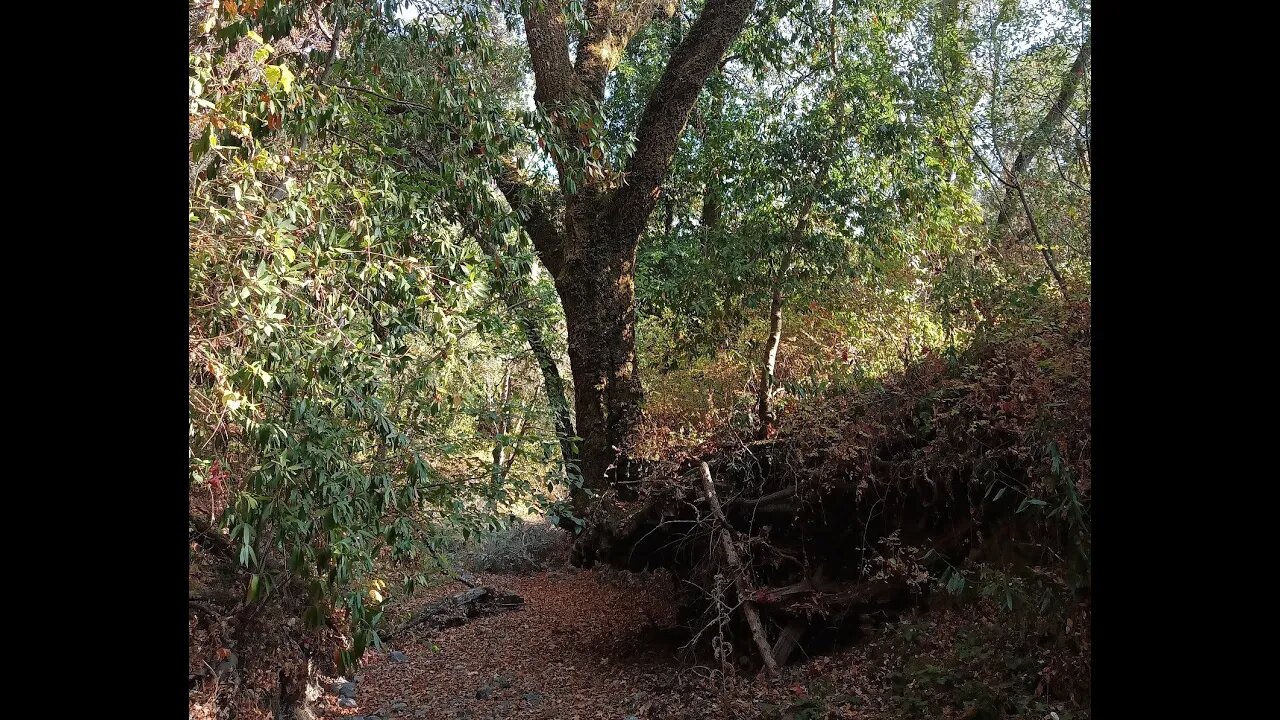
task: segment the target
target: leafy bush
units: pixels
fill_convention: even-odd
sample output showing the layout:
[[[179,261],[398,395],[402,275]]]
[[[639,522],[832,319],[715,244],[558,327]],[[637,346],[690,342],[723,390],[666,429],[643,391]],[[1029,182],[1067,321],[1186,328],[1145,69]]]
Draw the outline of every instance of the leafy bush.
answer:
[[[522,413],[520,428],[549,426],[544,405],[521,376],[499,404],[486,397],[484,382],[498,356],[511,367],[512,322],[488,294],[487,257],[455,221],[454,207],[481,202],[476,185],[461,182],[469,146],[447,157],[440,173],[403,173],[398,139],[387,137],[386,114],[363,95],[348,96],[324,81],[328,68],[297,61],[315,27],[303,27],[302,4],[193,4],[189,62],[190,164],[189,213],[189,453],[192,496],[208,496],[214,528],[200,532],[225,546],[240,571],[244,603],[259,606],[282,595],[305,598],[304,625],[314,630],[339,617],[350,624],[351,641],[337,656],[347,666],[376,644],[387,574],[411,586],[427,579],[450,535],[486,532],[510,504],[543,504],[558,474],[540,448],[555,441],[487,429],[482,421],[496,413]],[[410,41],[433,60],[451,57],[465,44],[467,28],[395,34],[380,7],[372,18],[358,18],[363,8],[324,7],[331,23],[339,11],[370,35],[350,62],[403,66]],[[397,89],[401,92],[439,93],[464,84],[476,90],[464,103],[437,103],[438,114],[414,131],[418,142],[462,147],[447,137],[446,127],[492,137],[492,116],[480,106],[487,91],[483,78],[460,77],[474,69],[443,63],[441,82]],[[515,235],[508,218],[491,228],[504,242]],[[418,74],[413,67],[381,78],[397,83]]]

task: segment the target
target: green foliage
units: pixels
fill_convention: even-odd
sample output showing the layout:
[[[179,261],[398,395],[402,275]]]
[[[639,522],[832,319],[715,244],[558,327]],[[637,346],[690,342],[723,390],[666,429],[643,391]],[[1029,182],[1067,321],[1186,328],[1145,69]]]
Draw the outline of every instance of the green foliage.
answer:
[[[1052,713],[1060,718],[1088,718],[1088,713],[1078,701],[1052,697],[1046,691],[1046,669],[1055,662],[1055,657],[1036,648],[1033,637],[1020,631],[1011,632],[995,624],[974,624],[940,627],[937,622],[913,622],[901,623],[891,631],[896,639],[896,656],[888,680],[892,710],[896,716],[907,718],[931,718],[956,713],[973,718],[1043,718]]]
[[[354,632],[347,662],[378,643],[382,577],[395,572],[405,584],[422,583],[449,537],[496,530],[510,508],[546,505],[558,457],[545,454],[543,444],[556,445],[533,365],[523,359],[507,311],[491,294],[490,259],[455,222],[458,206],[480,208],[486,202],[468,176],[478,162],[469,147],[441,152],[433,163],[406,176],[408,159],[422,148],[440,148],[461,136],[492,144],[495,128],[479,100],[457,96],[450,87],[480,87],[466,63],[442,63],[451,80],[441,84],[410,83],[408,70],[398,75],[397,57],[412,56],[404,44],[367,42],[345,66],[384,64],[388,83],[364,94],[317,83],[321,68],[291,68],[273,34],[268,10],[254,20],[215,17],[201,26],[207,34],[193,40],[190,67],[192,185],[190,199],[190,480],[222,499],[222,521],[247,577],[246,601],[264,602],[290,584],[310,598],[303,618],[316,627],[337,607],[349,612]],[[370,97],[395,94],[401,80],[416,89],[432,117],[405,134]],[[408,44],[447,57],[466,48],[466,35],[411,29]],[[508,392],[496,403],[474,379],[499,377],[508,365]],[[487,231],[509,237],[515,230],[509,218],[493,212]],[[488,431],[486,427],[539,428],[526,436]],[[497,444],[502,466],[489,459]]]
[[[752,72],[728,66],[709,88],[711,98],[700,111],[704,119],[698,135],[688,135],[677,167],[664,232],[654,233],[645,257],[652,272],[641,285],[643,302],[660,302],[687,310],[688,333],[710,339],[741,326],[741,309],[761,305],[785,266],[785,289],[801,303],[844,288],[854,279],[878,283],[898,275],[919,252],[942,252],[955,227],[974,220],[972,209],[965,210],[969,166],[940,138],[938,122],[918,110],[931,102],[910,71],[899,66],[893,43],[906,32],[884,21],[869,7],[851,17],[832,18],[839,32],[809,54],[794,50],[777,70]],[[708,201],[724,206],[726,214],[714,228],[702,226]],[[741,303],[717,303],[726,296],[743,298]]]
[[[775,20],[751,25],[701,96],[640,251],[637,286],[643,352],[660,375],[647,379],[666,422],[673,395],[698,414],[707,408],[683,389],[687,377],[708,375],[707,361],[735,368],[739,397],[717,402],[734,407],[731,423],[752,412],[751,392],[742,385],[759,372],[771,293],[778,288],[785,299],[778,402],[874,379],[929,348],[951,351],[1003,320],[1032,317],[1058,292],[1035,242],[992,243],[988,234],[1000,185],[986,170],[997,166],[988,138],[1002,138],[1003,164],[1010,165],[1017,143],[1043,117],[1047,103],[1032,99],[1054,95],[1076,48],[1081,10],[1044,4],[873,2],[840,4],[836,11],[805,2],[768,4],[762,12]],[[1069,285],[1088,288],[1088,167],[1076,131],[1087,132],[1088,91],[1077,94],[1071,117],[1023,179],[1038,225]],[[609,100],[617,140],[638,114],[661,68],[654,55],[680,38],[676,28],[650,27],[632,44]]]

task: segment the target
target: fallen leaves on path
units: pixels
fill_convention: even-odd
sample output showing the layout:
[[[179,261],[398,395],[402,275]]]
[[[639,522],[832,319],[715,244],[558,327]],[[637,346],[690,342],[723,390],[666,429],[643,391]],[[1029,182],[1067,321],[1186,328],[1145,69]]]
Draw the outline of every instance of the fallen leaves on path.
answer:
[[[723,692],[710,669],[678,661],[680,641],[669,631],[676,623],[669,576],[633,576],[625,583],[609,572],[561,569],[530,576],[483,575],[483,582],[521,595],[527,601],[521,610],[478,619],[436,634],[408,632],[394,647],[407,655],[407,661],[398,664],[377,653],[368,652],[359,685],[357,709],[339,709],[333,696],[324,699],[331,718],[376,714],[382,717],[461,719],[552,718],[570,720],[641,718],[753,717],[758,713],[752,702],[730,690],[751,680],[730,677]],[[456,590],[447,586],[418,594],[413,601],[416,606]]]
[[[902,661],[900,642],[874,631],[865,643],[786,667],[778,679],[723,675],[680,654],[681,636],[670,631],[676,624],[671,582],[667,574],[633,575],[611,571],[564,568],[526,576],[483,575],[479,581],[523,596],[523,609],[476,618],[466,624],[436,632],[408,631],[389,649],[405,654],[392,661],[388,653],[368,652],[359,676],[356,708],[339,708],[336,696],[326,692],[318,709],[327,720],[376,716],[382,720],[511,720],[522,718],[569,720],[814,720],[829,719],[885,720],[901,716],[890,700],[890,680]],[[1002,619],[997,615],[979,616],[972,609],[961,614],[945,613],[928,622],[929,635],[916,638],[926,653],[952,646],[961,629],[975,624],[996,628]],[[457,591],[455,585],[419,591],[410,603],[415,609]],[[946,709],[946,717],[961,716],[965,703],[955,697],[957,710]]]

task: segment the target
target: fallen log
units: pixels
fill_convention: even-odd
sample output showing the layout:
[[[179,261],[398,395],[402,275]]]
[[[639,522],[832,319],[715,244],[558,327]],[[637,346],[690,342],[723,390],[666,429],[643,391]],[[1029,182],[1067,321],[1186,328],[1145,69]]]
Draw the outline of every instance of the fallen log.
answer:
[[[768,506],[772,503],[790,498],[796,494],[797,490],[794,486],[788,487],[755,499],[739,499],[730,504],[761,506]]]
[[[807,607],[843,610],[847,609],[858,612],[894,606],[908,594],[908,585],[902,580],[877,580],[857,583],[840,587],[821,586],[807,581],[780,588],[761,588],[752,597],[757,605],[785,609],[800,605]]]
[[[771,651],[775,664],[779,666],[785,665],[791,654],[799,646],[799,641],[809,627],[809,621],[801,616],[792,619],[784,629],[775,643]]]
[[[383,642],[407,630],[425,624],[433,629],[438,629],[464,624],[467,620],[483,615],[491,615],[519,608],[525,603],[520,596],[486,586],[476,586],[447,597],[424,608],[398,627],[381,636]]]
[[[704,462],[700,462],[700,471],[704,493],[719,527],[723,552],[733,574],[735,587],[741,600],[748,624],[767,671],[772,676],[778,675],[778,668],[754,602],[750,599],[753,595],[748,586],[746,578],[746,571],[734,547],[730,534],[731,527],[727,521],[719,502],[710,473],[709,466]]]

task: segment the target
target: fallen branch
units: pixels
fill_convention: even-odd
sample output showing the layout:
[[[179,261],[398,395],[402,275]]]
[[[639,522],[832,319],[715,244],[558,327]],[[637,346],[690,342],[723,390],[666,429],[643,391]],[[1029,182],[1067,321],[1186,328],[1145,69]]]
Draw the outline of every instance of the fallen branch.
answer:
[[[796,487],[788,487],[761,497],[753,499],[739,499],[734,502],[738,504],[759,505],[772,503],[772,502],[789,498],[796,494]]]
[[[904,580],[878,580],[858,583],[841,588],[820,589],[807,581],[776,589],[761,589],[752,597],[758,605],[784,607],[797,603],[815,608],[846,609],[858,612],[895,606],[906,595],[908,589]]]
[[[778,667],[774,660],[774,655],[759,617],[755,602],[751,599],[753,595],[747,583],[745,570],[735,549],[730,534],[730,528],[716,494],[708,465],[704,462],[700,462],[700,472],[704,493],[719,527],[722,546],[726,559],[733,573],[734,583],[739,596],[753,637],[768,673],[772,676],[778,675]]]
[[[494,614],[521,607],[524,601],[517,595],[485,586],[477,586],[443,599],[426,607],[397,628],[383,635],[381,639],[385,641],[409,629],[419,625],[426,624],[436,629],[460,625],[469,619],[485,614]]]

